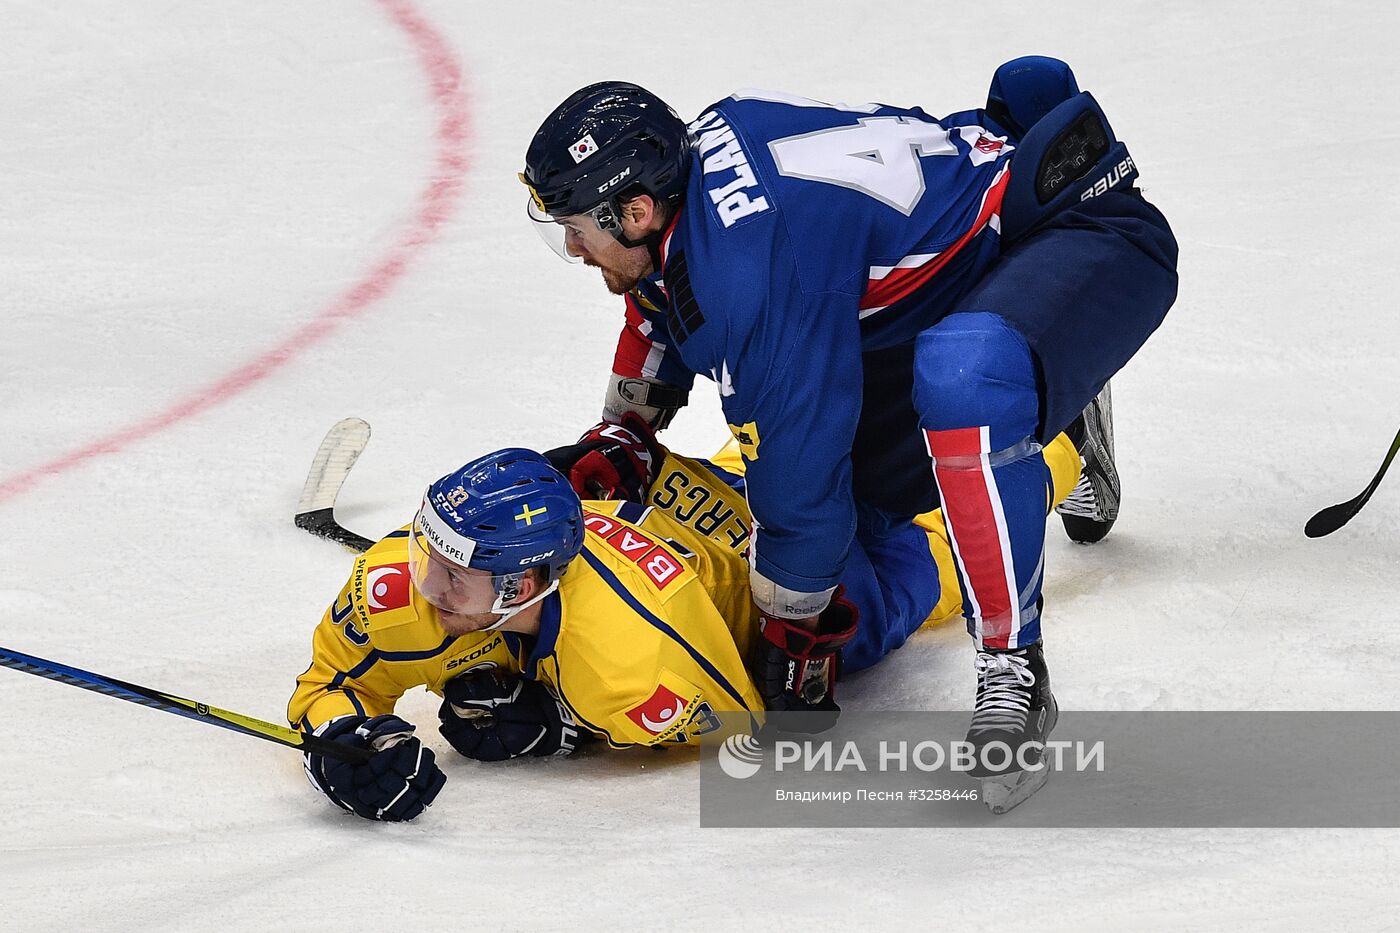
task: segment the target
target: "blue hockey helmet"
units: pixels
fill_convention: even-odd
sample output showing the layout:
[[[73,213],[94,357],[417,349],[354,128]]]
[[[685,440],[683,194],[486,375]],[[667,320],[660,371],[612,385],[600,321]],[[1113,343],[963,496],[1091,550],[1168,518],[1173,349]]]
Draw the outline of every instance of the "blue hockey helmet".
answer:
[[[429,485],[411,530],[410,573],[425,598],[442,610],[461,613],[469,610],[454,600],[450,587],[424,585],[430,565],[444,569],[449,578],[469,570],[490,578],[497,599],[488,611],[508,617],[524,605],[508,607],[525,573],[536,567],[544,569],[549,586],[537,599],[553,591],[569,562],[579,554],[584,539],[581,501],[567,480],[540,453],[520,448],[508,448],[485,455]]]
[[[636,245],[621,238],[617,200],[621,194],[646,193],[661,202],[674,202],[683,194],[687,181],[690,147],[685,124],[673,109],[654,94],[634,84],[612,81],[592,84],[573,93],[544,120],[527,148],[525,169],[520,178],[530,189],[529,215],[540,224],[566,217],[591,214],[601,228],[631,247]]]

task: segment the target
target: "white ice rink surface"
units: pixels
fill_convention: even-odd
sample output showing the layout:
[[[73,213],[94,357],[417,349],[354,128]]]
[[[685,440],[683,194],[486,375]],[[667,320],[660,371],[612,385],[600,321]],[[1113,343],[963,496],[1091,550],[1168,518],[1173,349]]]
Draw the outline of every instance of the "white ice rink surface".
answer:
[[[738,86],[772,87],[819,98],[920,104],[936,115],[980,104],[995,65],[1023,53],[1068,59],[1142,166],[1142,186],[1172,221],[1181,244],[1181,296],[1162,330],[1114,384],[1124,515],[1104,545],[1078,550],[1050,528],[1045,643],[1061,705],[1081,709],[1394,709],[1400,696],[1400,478],[1340,534],[1315,542],[1301,535],[1308,515],[1364,487],[1400,420],[1400,203],[1396,8],[1383,3],[756,3],[660,4],[489,4],[432,0],[226,3],[2,0],[0,111],[0,644],[276,721],[307,658],[311,629],[349,571],[348,555],[291,527],[290,515],[314,447],[331,422],[354,413],[372,422],[376,435],[342,495],[344,522],[371,535],[408,520],[426,481],[496,446],[561,444],[595,419],[621,311],[591,272],[555,261],[527,226],[517,173],[533,128],[573,88],[619,77],[652,87],[688,117]],[[400,707],[444,758],[450,784],[416,825],[370,826],[314,798],[291,751],[11,671],[0,671],[0,927],[6,930],[927,929],[1383,929],[1396,923],[1400,836],[1395,830],[701,831],[694,755],[629,753],[483,767],[455,758],[436,732],[432,698],[414,692]],[[969,639],[953,628],[924,633],[842,693],[850,708],[967,708],[974,690]],[[708,382],[665,438],[680,451],[707,454],[727,436]],[[1054,782],[1030,806],[1054,806]]]

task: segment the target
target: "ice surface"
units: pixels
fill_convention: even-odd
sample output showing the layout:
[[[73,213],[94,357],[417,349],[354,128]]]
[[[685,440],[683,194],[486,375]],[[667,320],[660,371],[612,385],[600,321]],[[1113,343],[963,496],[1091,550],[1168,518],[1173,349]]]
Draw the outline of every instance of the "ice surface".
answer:
[[[342,494],[342,520],[369,535],[407,519],[425,482],[474,454],[508,444],[553,446],[595,419],[620,313],[590,271],[554,261],[527,226],[516,172],[537,121],[576,86],[611,77],[644,83],[689,115],[738,86],[772,87],[827,99],[920,103],[936,114],[978,105],[997,63],[1028,52],[1065,57],[1133,149],[1147,193],[1171,218],[1182,245],[1180,299],[1162,331],[1114,384],[1124,513],[1104,545],[1078,549],[1050,529],[1046,648],[1061,705],[1081,709],[1393,709],[1400,683],[1400,479],[1333,538],[1305,540],[1306,517],[1364,487],[1400,419],[1396,369],[1400,354],[1396,9],[1388,4],[1040,3],[915,4],[763,3],[470,4],[445,0],[217,4],[6,1],[0,83],[1,484],[48,464],[66,464],[0,499],[0,644],[275,720],[308,656],[310,631],[349,568],[345,552],[294,529],[289,518],[316,443],[337,418],[361,415],[376,433]],[[415,826],[371,826],[314,799],[292,752],[49,682],[1,670],[0,928],[188,930],[662,928],[1376,929],[1394,923],[1400,835],[1393,831],[722,831],[697,828],[697,769],[686,753],[637,752],[489,767],[453,760],[440,802]],[[924,634],[843,691],[853,708],[965,708],[974,686],[967,637],[947,629]],[[385,292],[228,400],[104,453],[63,460],[204,392],[325,314],[420,232]],[[461,190],[436,192],[450,213],[435,231],[419,230],[423,200],[443,162],[445,98],[430,87],[431,35],[461,62],[469,116]],[[667,436],[679,450],[706,453],[726,436],[715,399],[703,389]],[[433,702],[419,692],[401,707],[437,749]],[[1054,782],[1027,806],[1053,806]]]

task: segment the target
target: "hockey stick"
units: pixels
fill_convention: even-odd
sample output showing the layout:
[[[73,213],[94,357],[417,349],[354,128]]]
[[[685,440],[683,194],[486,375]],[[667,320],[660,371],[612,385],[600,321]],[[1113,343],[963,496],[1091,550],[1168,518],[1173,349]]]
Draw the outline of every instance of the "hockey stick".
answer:
[[[1367,502],[1375,491],[1400,449],[1400,431],[1396,436],[1377,473],[1370,483],[1358,496],[1345,502],[1325,508],[1313,516],[1305,526],[1306,537],[1318,538],[1335,532],[1353,518]]]
[[[368,423],[359,418],[346,418],[336,423],[321,442],[305,482],[294,519],[295,525],[317,536],[336,542],[356,552],[364,552],[376,542],[349,531],[337,522],[334,515],[335,502],[351,468],[367,445],[371,432]]]
[[[0,647],[0,665],[62,683],[99,693],[301,750],[313,752],[354,764],[366,763],[374,754],[371,750],[347,745],[177,696]]]

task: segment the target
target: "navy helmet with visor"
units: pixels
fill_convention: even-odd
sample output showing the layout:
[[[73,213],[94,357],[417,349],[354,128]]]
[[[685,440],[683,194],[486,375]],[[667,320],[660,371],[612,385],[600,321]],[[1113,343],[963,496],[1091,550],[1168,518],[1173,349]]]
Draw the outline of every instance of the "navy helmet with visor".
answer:
[[[570,218],[590,218],[592,223],[629,247],[643,244],[629,241],[622,235],[618,200],[621,195],[642,192],[661,202],[674,202],[683,195],[687,179],[690,150],[685,124],[675,112],[654,94],[634,84],[612,81],[590,85],[572,94],[551,113],[536,132],[527,150],[525,170],[520,177],[530,190],[528,214],[537,225],[556,225]],[[541,230],[558,252],[559,247]]]

